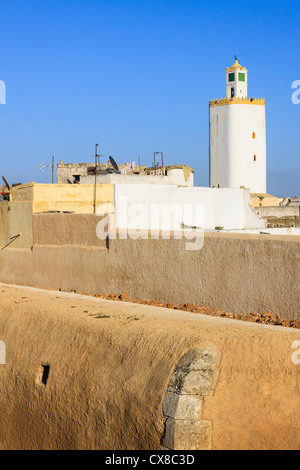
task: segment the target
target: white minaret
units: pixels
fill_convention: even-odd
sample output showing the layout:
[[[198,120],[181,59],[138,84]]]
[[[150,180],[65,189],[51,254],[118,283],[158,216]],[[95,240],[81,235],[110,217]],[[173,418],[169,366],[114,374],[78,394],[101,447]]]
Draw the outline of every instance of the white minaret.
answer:
[[[235,64],[231,67],[226,69],[226,75],[227,81],[226,85],[227,91],[227,99],[236,98],[247,98],[247,69],[243,67],[239,64],[238,59],[236,59]]]
[[[253,193],[266,193],[266,138],[265,99],[247,98],[247,69],[240,65],[237,58],[232,67],[226,68],[226,80],[227,98],[210,101],[210,187],[235,188],[246,187]]]

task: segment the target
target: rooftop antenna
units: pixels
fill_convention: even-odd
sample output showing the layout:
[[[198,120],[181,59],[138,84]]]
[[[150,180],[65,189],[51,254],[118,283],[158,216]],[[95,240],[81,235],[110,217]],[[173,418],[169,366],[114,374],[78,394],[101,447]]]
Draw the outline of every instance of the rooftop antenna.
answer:
[[[159,155],[161,158],[162,166],[164,165],[163,154],[163,152],[154,152],[154,161],[156,165],[156,157],[158,157],[157,160],[157,167],[159,164]]]
[[[94,192],[94,205],[93,203],[94,208],[94,212],[96,215],[96,209],[97,191],[97,170],[99,164],[100,168],[101,169],[100,157],[102,157],[102,155],[99,155],[98,152],[98,148],[99,144],[97,142],[95,145],[95,173]]]
[[[4,176],[2,176],[2,178],[5,184],[6,188],[10,191],[10,186]]]
[[[117,172],[118,170],[119,172],[119,168],[116,162],[113,158],[113,156],[112,158],[110,155],[109,160],[111,164]]]
[[[52,156],[52,165],[43,165],[44,161],[42,161],[40,165],[40,169],[45,175],[45,170],[44,172],[43,168],[52,168],[52,184],[54,184],[54,168],[56,167],[54,159],[54,156]]]
[[[98,160],[99,161],[98,149],[98,145],[100,144],[96,143],[95,146],[95,167],[97,167],[97,158]]]
[[[161,158],[161,163],[162,167],[164,167],[164,163],[163,152],[153,152],[154,156],[154,166],[156,169],[159,165],[159,155]],[[157,161],[156,159],[157,157]]]

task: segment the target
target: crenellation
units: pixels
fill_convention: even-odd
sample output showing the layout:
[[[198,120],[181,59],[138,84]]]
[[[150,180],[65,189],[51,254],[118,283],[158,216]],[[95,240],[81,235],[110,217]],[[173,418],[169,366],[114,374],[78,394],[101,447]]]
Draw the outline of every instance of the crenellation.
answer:
[[[252,98],[248,97],[246,98],[240,97],[236,97],[238,98],[224,98],[212,100],[209,100],[209,105],[212,106],[221,105],[240,104],[259,105],[264,106],[265,104],[265,99],[263,98]]]

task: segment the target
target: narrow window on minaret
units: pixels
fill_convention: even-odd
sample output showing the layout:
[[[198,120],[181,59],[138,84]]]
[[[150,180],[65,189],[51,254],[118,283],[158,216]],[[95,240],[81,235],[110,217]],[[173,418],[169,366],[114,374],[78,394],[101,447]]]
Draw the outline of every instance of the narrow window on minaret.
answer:
[[[252,135],[253,139],[257,138],[256,137],[256,132],[253,132]]]
[[[257,160],[257,156],[255,154],[254,156],[254,160],[256,163]]]
[[[234,88],[232,86],[231,91],[231,98],[234,98],[235,94]]]

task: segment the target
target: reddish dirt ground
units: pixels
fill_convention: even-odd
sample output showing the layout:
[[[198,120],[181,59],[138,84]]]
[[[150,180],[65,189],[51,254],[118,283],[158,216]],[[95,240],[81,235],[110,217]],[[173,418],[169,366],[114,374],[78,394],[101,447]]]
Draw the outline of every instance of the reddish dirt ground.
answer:
[[[252,312],[248,313],[234,313],[223,311],[218,308],[211,308],[204,306],[198,306],[191,303],[185,304],[181,304],[178,306],[168,303],[164,303],[156,301],[149,301],[144,299],[140,300],[135,300],[130,298],[128,293],[116,294],[108,294],[110,295],[100,294],[92,295],[79,291],[77,292],[73,291],[74,293],[96,297],[106,300],[112,300],[159,307],[168,308],[174,310],[185,311],[213,316],[245,321],[255,323],[260,323],[270,325],[279,326],[297,329],[300,329],[300,321],[292,320],[287,320],[282,317],[274,315],[275,314],[269,312],[263,313]]]

